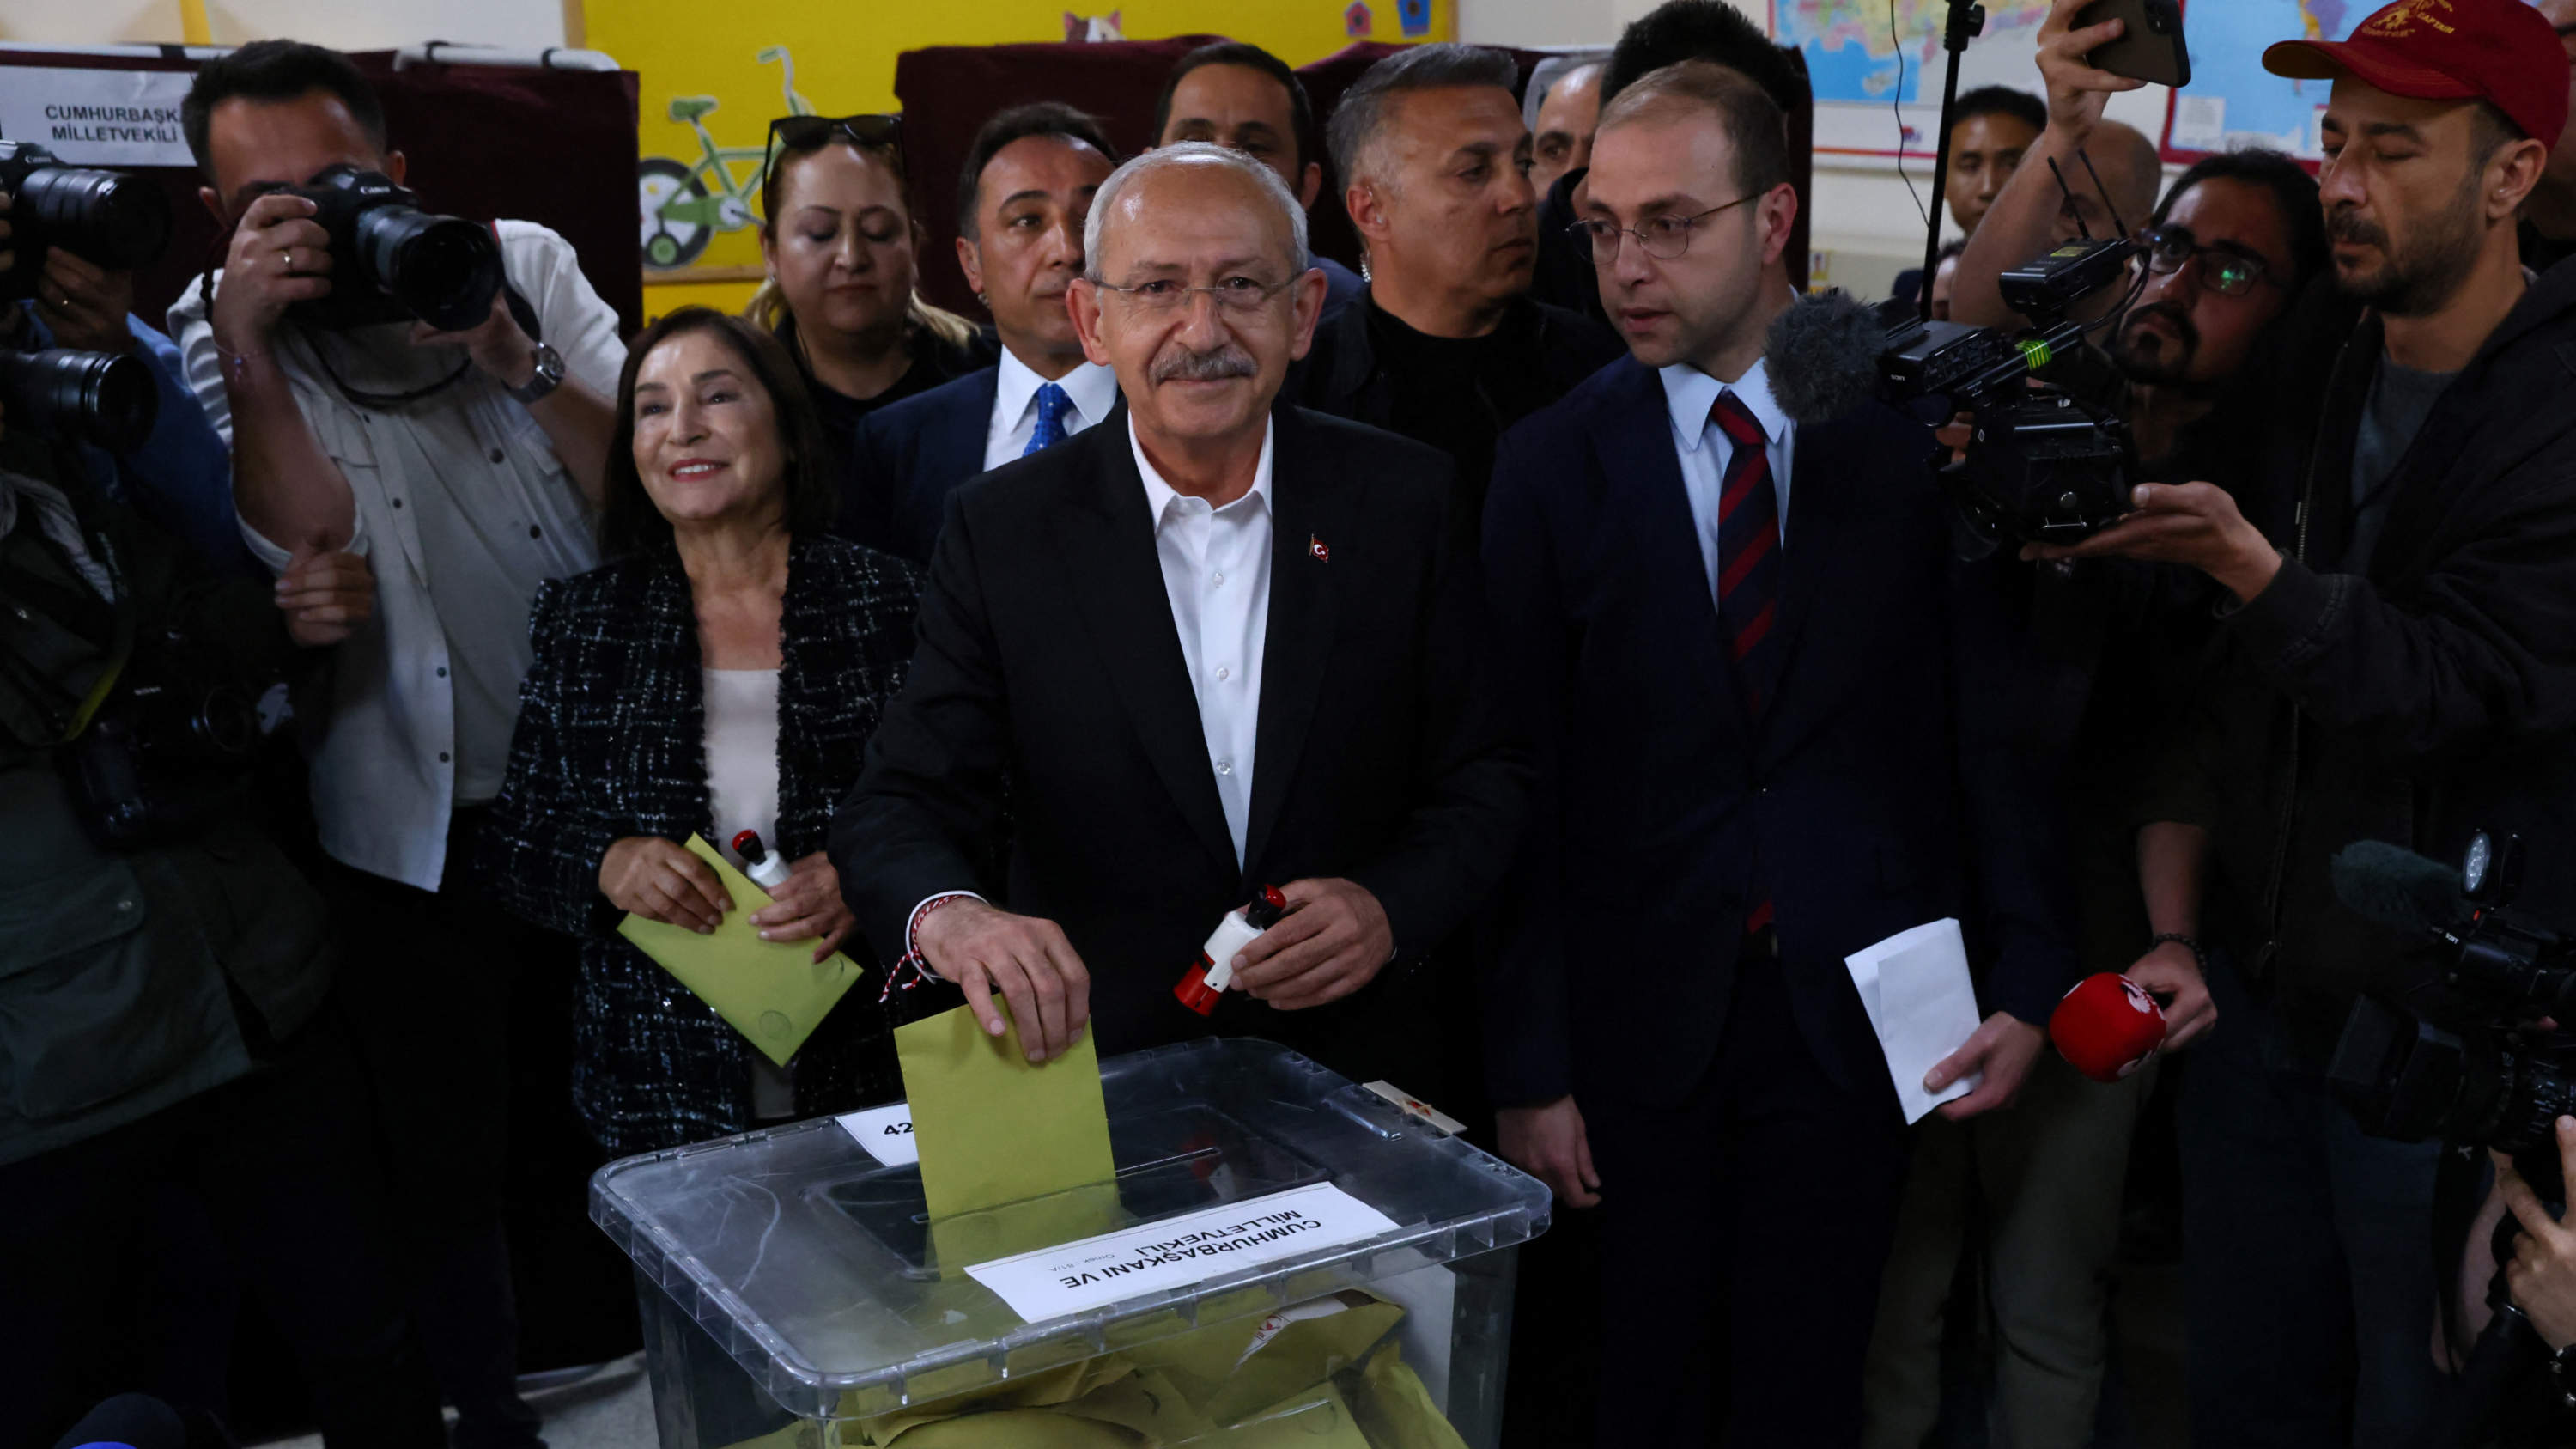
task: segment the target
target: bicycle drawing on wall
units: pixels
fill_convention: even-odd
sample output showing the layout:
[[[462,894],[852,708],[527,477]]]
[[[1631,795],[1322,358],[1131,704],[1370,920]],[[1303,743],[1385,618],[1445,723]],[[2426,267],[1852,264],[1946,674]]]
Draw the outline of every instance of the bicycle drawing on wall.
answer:
[[[754,225],[765,146],[731,147],[718,145],[704,120],[720,106],[713,96],[673,97],[668,104],[669,120],[692,127],[702,152],[695,163],[659,156],[640,159],[637,167],[643,263],[650,269],[683,268],[702,254],[718,232],[738,231]],[[761,65],[776,62],[782,67],[781,86],[788,115],[813,115],[815,109],[794,87],[792,57],[785,46],[760,49],[755,58]]]

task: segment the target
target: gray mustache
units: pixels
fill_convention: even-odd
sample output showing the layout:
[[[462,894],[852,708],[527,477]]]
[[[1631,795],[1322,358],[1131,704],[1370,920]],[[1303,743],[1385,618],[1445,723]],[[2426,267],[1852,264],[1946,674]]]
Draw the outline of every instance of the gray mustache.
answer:
[[[1229,346],[1204,352],[1183,348],[1175,348],[1156,361],[1151,371],[1152,380],[1156,382],[1175,380],[1209,381],[1240,377],[1257,377],[1258,365],[1240,349]]]

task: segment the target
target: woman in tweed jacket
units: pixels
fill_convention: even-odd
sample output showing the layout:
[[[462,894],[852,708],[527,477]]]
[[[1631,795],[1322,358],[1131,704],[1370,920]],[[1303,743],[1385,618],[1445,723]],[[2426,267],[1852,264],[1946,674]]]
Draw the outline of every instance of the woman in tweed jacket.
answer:
[[[918,577],[911,565],[825,534],[836,490],[820,427],[790,360],[766,333],[701,307],[668,315],[635,341],[621,379],[602,530],[613,564],[539,590],[531,624],[535,651],[484,864],[491,889],[513,911],[583,939],[576,1013],[575,1098],[584,1119],[612,1156],[650,1151],[746,1129],[763,1120],[844,1110],[901,1095],[875,970],[854,987],[782,1074],[688,989],[614,932],[623,914],[711,927],[725,902],[714,875],[678,842],[753,827],[796,872],[752,922],[771,940],[815,940],[817,960],[843,945],[870,966],[823,852],[832,808],[859,775],[864,747],[909,660]]]

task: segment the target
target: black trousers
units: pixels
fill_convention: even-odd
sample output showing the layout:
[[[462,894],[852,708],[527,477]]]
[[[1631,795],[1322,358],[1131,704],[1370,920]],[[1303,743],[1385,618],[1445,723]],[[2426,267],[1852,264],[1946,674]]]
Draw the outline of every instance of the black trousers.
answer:
[[[1792,1015],[1783,971],[1812,968],[1743,959],[1722,1040],[1706,1078],[1678,1105],[1658,1106],[1578,1091],[1603,1195],[1603,1379],[1596,1442],[1603,1447],[1728,1445],[1732,1449],[1839,1449],[1859,1442],[1862,1370],[1907,1161],[1903,1125],[1889,1092],[1847,1092],[1823,1072]]]
[[[344,953],[333,996],[349,1021],[365,1072],[375,1133],[391,1186],[397,1247],[408,1270],[404,1286],[440,1387],[458,1411],[457,1449],[529,1449],[537,1443],[538,1416],[517,1393],[518,1324],[505,1222],[509,1147],[509,1007],[513,974],[529,959],[562,952],[554,938],[507,915],[473,891],[470,866],[483,812],[460,809],[451,828],[442,889],[433,893],[335,864],[324,879]]]
[[[175,1195],[202,1201],[215,1228],[216,1251],[228,1251],[302,1359],[322,1432],[333,1449],[438,1449],[446,1443],[437,1394],[402,1309],[385,1248],[382,1192],[373,1177],[359,1068],[342,1025],[326,1012],[264,1069],[125,1127],[0,1168],[0,1214],[9,1242],[0,1252],[0,1449],[49,1445],[95,1402],[135,1387],[131,1362],[155,1357],[145,1340],[228,1335],[230,1323],[174,1333],[157,1320],[165,1305],[127,1303],[119,1284],[162,1219],[155,1210]],[[174,1384],[146,1386],[189,1407],[221,1410]]]

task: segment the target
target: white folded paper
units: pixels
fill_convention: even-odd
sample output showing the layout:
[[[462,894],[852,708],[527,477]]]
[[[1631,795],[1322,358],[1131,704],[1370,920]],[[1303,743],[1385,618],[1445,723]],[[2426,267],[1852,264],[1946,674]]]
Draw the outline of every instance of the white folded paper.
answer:
[[[1946,918],[1896,934],[1846,958],[1846,964],[1880,1042],[1907,1122],[1913,1124],[1937,1105],[1966,1095],[1979,1085],[1982,1073],[1971,1073],[1935,1094],[1922,1086],[1929,1070],[1965,1043],[1979,1027],[1980,1019],[1959,922]]]

